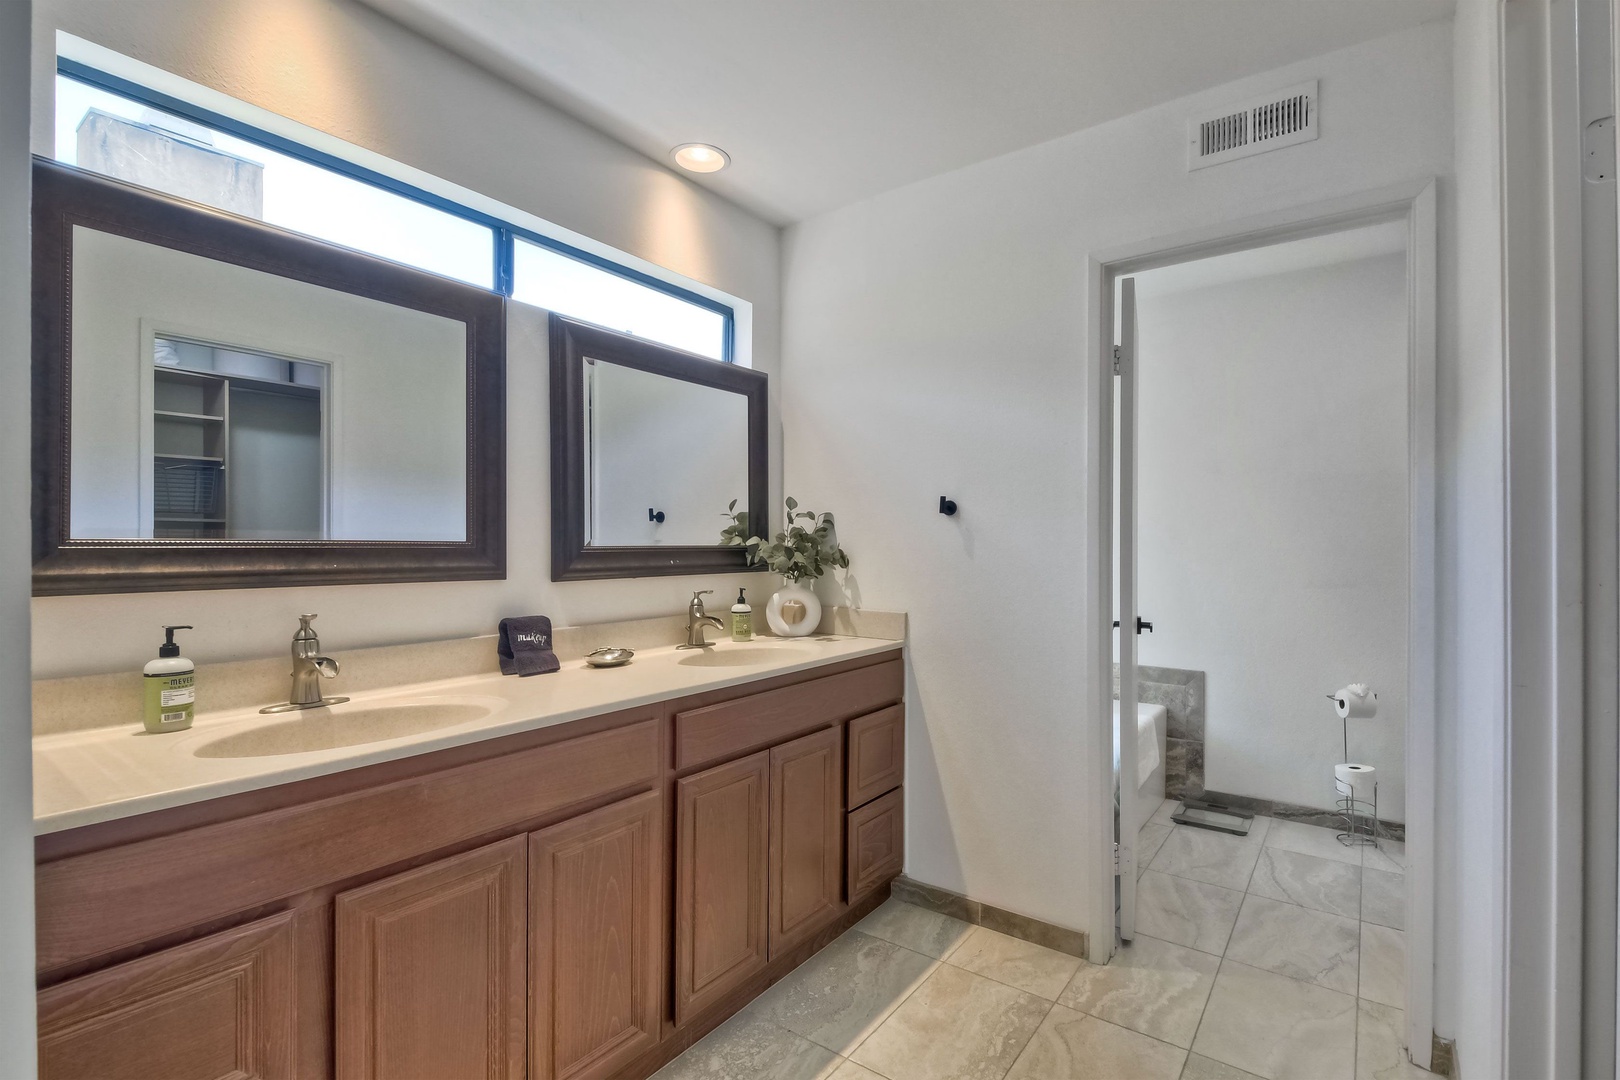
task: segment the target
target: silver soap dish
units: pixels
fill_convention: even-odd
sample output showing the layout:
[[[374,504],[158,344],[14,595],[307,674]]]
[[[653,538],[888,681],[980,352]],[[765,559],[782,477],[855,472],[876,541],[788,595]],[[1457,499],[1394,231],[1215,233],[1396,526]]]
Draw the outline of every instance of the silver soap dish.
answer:
[[[602,668],[623,666],[629,663],[634,655],[634,650],[626,648],[606,647],[594,650],[586,655],[584,659],[588,665]]]

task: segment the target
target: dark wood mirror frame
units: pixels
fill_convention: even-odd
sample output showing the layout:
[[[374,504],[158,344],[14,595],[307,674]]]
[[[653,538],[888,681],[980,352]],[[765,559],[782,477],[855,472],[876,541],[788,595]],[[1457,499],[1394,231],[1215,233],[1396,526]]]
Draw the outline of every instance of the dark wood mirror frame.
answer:
[[[552,523],[552,577],[553,581],[744,572],[765,569],[747,565],[746,548],[717,546],[588,546],[586,532],[584,396],[586,357],[743,395],[747,402],[748,521],[758,530],[766,520],[768,443],[767,428],[768,378],[764,373],[650,343],[552,313],[550,320]],[[716,517],[717,539],[723,523]]]
[[[505,301],[495,293],[36,157],[33,169],[33,348],[32,440],[34,595],[43,595],[505,578]],[[70,534],[72,309],[72,228],[77,225],[453,319],[467,327],[466,436],[466,535],[460,542],[368,541],[73,539]]]

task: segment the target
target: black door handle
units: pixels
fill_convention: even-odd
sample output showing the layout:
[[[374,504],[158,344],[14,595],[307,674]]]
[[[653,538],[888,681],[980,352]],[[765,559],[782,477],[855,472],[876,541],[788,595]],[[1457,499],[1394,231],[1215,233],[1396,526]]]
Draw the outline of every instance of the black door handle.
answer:
[[[1138,635],[1144,632],[1153,632],[1153,622],[1145,621],[1139,615],[1136,620]],[[1113,628],[1117,628],[1121,625],[1118,620],[1114,620],[1112,624]]]

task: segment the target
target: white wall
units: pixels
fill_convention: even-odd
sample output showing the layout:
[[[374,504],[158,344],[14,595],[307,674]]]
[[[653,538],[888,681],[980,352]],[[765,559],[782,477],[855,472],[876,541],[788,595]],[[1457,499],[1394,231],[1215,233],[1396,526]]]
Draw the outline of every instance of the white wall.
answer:
[[[1163,294],[1150,290],[1154,271],[1138,278],[1138,578],[1140,610],[1156,629],[1139,637],[1141,663],[1207,672],[1205,784],[1211,790],[1329,809],[1334,804],[1333,764],[1344,760],[1343,730],[1324,695],[1353,680],[1370,683],[1380,696],[1378,717],[1350,725],[1350,759],[1378,767],[1380,817],[1404,821],[1404,742],[1407,711],[1407,301],[1405,256],[1389,255]]]
[[[1450,26],[1436,24],[1332,54],[922,182],[805,222],[785,234],[786,491],[835,513],[854,562],[848,589],[868,606],[911,612],[913,679],[908,706],[908,874],[1066,927],[1088,927],[1092,839],[1085,830],[1108,796],[1085,782],[1107,766],[1092,761],[1090,730],[1103,723],[1079,703],[1106,698],[1089,673],[1083,627],[1102,613],[1085,610],[1086,342],[1088,257],[1123,244],[1451,171]],[[1322,136],[1317,142],[1188,174],[1185,141],[1188,113],[1310,78],[1321,78]],[[941,493],[959,501],[957,518],[936,514]]]
[[[142,424],[149,421],[153,364],[143,329],[189,335],[207,342],[329,363],[326,418],[330,426],[331,540],[464,540],[466,535],[466,325],[462,322],[79,226],[73,231],[73,338],[70,529],[74,538],[149,537],[150,518],[141,512],[140,487],[149,475],[150,459],[142,448]]]
[[[27,514],[0,514],[0,683],[14,690],[0,698],[0,1076],[23,1078],[35,1075],[35,1040],[32,792],[29,699],[21,690],[28,676],[31,537]],[[29,502],[29,293],[21,285],[29,276],[28,56],[26,46],[31,4],[26,1],[0,4],[0,280],[8,284],[0,292],[0,503],[14,508]]]
[[[738,321],[750,364],[772,376],[773,470],[781,460],[777,437],[779,270],[779,230],[350,0],[150,0],[137,4],[90,0],[45,0],[34,11],[34,150],[50,153],[55,37],[58,28],[534,214],[751,302]],[[320,611],[323,645],[340,657],[344,648],[489,632],[501,616],[539,611],[564,624],[678,612],[694,587],[715,587],[719,595],[760,578],[655,579],[557,584],[549,581],[549,477],[546,334],[543,313],[514,302],[509,312],[508,401],[509,568],[507,581],[199,592],[39,599],[33,603],[36,677],[137,668],[154,648],[153,628],[163,622],[193,622],[204,628],[187,652],[200,662],[279,653],[287,647],[299,611]]]

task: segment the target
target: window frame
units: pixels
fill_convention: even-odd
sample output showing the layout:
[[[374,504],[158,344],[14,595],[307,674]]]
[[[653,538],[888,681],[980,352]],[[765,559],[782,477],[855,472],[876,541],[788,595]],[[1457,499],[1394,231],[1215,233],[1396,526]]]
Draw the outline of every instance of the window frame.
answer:
[[[57,74],[173,114],[361,182],[490,229],[493,234],[493,288],[488,290],[507,299],[513,298],[516,238],[521,238],[579,262],[719,314],[724,318],[721,363],[735,364],[736,313],[730,305],[536,231],[471,208],[372,169],[61,55],[57,57]]]

